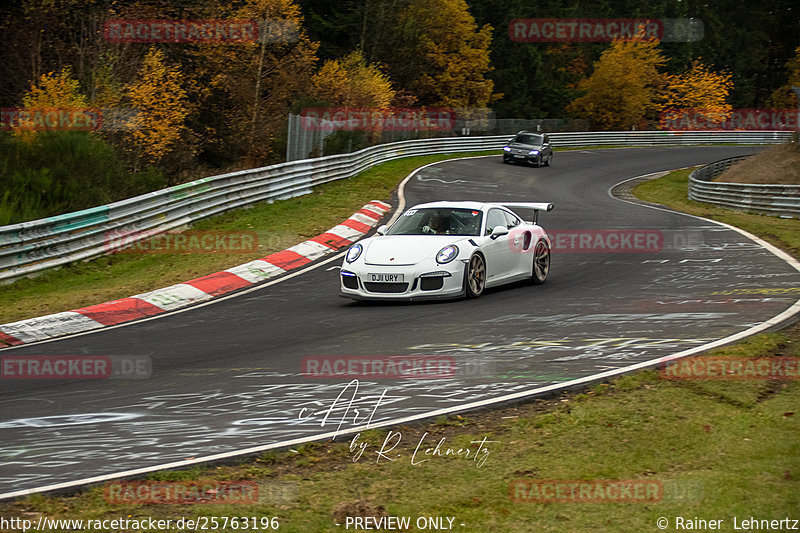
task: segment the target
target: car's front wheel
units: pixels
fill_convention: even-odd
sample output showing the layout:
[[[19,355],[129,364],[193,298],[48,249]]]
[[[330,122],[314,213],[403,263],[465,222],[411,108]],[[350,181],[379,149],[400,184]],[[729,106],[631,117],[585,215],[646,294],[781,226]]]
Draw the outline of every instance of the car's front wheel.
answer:
[[[550,268],[550,248],[544,240],[539,240],[534,249],[531,281],[534,284],[541,284],[545,282]]]
[[[551,152],[545,164],[546,166],[550,166],[553,158],[553,153]]]
[[[477,298],[481,296],[485,289],[486,275],[486,268],[484,259],[480,254],[476,254],[471,257],[466,269],[465,276],[466,294],[468,298]]]

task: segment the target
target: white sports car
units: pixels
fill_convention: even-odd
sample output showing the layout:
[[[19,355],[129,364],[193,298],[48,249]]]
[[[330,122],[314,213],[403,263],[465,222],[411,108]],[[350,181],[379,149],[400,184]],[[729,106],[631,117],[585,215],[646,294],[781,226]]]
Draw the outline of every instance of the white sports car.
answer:
[[[341,269],[340,282],[342,296],[355,299],[388,299],[413,300],[430,298],[479,297],[486,288],[525,279],[537,284],[545,282],[550,266],[550,239],[538,222],[538,210],[551,211],[552,203],[528,203],[434,202],[415,206],[407,210],[391,225],[378,228],[377,235],[354,244],[347,251]],[[533,211],[533,221],[525,222],[511,208]]]

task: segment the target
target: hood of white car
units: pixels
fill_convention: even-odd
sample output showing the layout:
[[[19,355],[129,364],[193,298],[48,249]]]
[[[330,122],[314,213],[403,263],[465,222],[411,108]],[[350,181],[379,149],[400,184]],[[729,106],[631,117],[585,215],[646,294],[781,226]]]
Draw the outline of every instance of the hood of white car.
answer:
[[[365,247],[364,256],[365,263],[376,265],[412,265],[417,264],[427,259],[434,260],[438,251],[449,244],[455,244],[464,237],[441,235],[428,235],[424,236],[408,235],[378,236],[370,239]]]

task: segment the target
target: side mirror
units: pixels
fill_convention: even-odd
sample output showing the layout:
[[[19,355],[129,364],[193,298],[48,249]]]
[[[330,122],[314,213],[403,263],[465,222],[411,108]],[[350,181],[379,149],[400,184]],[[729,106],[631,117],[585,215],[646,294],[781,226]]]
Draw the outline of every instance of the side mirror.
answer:
[[[384,224],[377,228],[376,233],[379,235],[385,235],[388,228],[388,226]]]
[[[498,225],[493,228],[491,233],[490,235],[491,239],[495,239],[503,235],[505,235],[509,233],[509,231],[507,227],[503,225]]]

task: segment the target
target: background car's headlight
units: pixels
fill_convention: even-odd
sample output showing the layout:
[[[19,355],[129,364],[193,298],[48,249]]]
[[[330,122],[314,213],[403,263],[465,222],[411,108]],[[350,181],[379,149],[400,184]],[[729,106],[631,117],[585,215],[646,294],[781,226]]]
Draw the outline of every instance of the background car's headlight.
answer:
[[[529,155],[537,155],[539,152],[539,150],[531,150],[530,152],[529,150]]]
[[[503,149],[504,151],[509,152],[511,151],[511,148],[508,146],[504,146]]]
[[[362,252],[363,248],[361,244],[357,243],[351,246],[346,255],[346,262],[351,263],[358,259]]]
[[[440,250],[437,254],[436,259],[437,263],[441,264],[445,264],[450,262],[456,258],[458,254],[459,250],[457,246],[453,245],[448,245]]]

